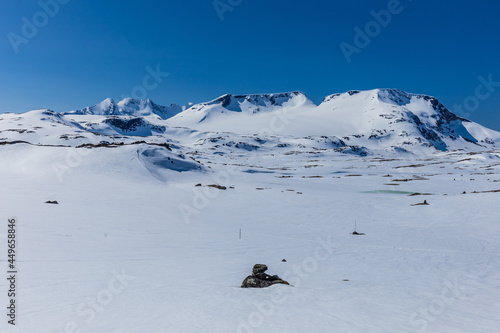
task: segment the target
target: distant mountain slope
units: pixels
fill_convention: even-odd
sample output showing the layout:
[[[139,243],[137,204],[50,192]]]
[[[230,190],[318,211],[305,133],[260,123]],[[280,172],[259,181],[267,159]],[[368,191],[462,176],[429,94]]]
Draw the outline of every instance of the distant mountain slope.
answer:
[[[285,108],[291,108],[295,109],[300,107],[315,106],[313,102],[303,93],[296,91],[295,92],[271,94],[261,94],[235,95],[227,94],[208,102],[194,105],[185,111],[177,115],[171,119],[172,124],[190,126],[194,124],[205,122],[223,121],[226,116],[230,116],[237,112],[243,115],[253,115],[275,111]]]
[[[377,89],[368,91],[352,91],[342,94],[337,94],[326,97],[318,108],[318,118],[326,120],[337,121],[337,125],[333,126],[338,136],[359,136],[375,142],[384,142],[391,145],[404,147],[419,144],[429,145],[441,150],[446,150],[450,146],[466,143],[487,143],[481,138],[475,138],[464,125],[471,122],[452,113],[434,97],[424,95],[412,94],[396,89]]]

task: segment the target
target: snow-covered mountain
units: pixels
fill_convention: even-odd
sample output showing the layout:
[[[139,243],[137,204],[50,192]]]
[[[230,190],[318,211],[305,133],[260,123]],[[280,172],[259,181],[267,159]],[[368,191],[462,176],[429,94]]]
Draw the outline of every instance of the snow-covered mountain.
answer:
[[[455,149],[462,146],[470,146],[470,144],[487,145],[499,139],[498,132],[490,131],[479,125],[452,113],[434,97],[423,95],[407,93],[396,89],[377,89],[368,91],[350,91],[346,93],[327,96],[317,109],[316,119],[327,120],[336,135],[344,137],[348,140],[353,137],[362,138],[367,142],[374,142],[378,145],[387,146],[397,146],[403,148],[418,145],[431,146],[441,150]],[[369,147],[373,145],[366,142]]]
[[[181,126],[209,132],[234,132],[240,134],[255,134],[263,131],[276,135],[286,135],[301,137],[312,135],[321,136],[335,136],[343,138],[346,142],[375,149],[380,148],[399,148],[411,150],[415,147],[431,147],[441,150],[458,149],[466,147],[472,148],[491,145],[500,140],[500,134],[454,114],[450,111],[434,97],[408,93],[395,89],[376,89],[367,91],[353,91],[327,96],[318,107],[302,93],[297,92],[286,94],[280,94],[281,103],[274,103],[263,98],[271,95],[247,95],[239,96],[225,95],[211,102],[198,104],[166,121],[169,126]]]
[[[302,92],[295,91],[295,92],[271,94],[259,94],[237,95],[226,94],[209,102],[197,104],[192,106],[187,110],[177,115],[172,121],[176,124],[189,126],[193,124],[209,121],[218,121],[225,116],[230,116],[235,113],[241,113],[244,115],[250,115],[271,112],[279,110],[283,108],[298,108],[310,106],[314,106],[314,103]]]
[[[109,99],[91,107],[59,114],[49,110],[34,111],[17,115],[4,115],[0,125],[3,141],[17,140],[37,143],[68,144],[59,142],[61,138],[83,138],[101,136],[99,140],[111,141],[120,138],[143,137],[156,142],[167,141],[187,142],[217,149],[221,147],[243,147],[253,150],[267,146],[290,149],[334,149],[362,154],[378,151],[391,151],[421,153],[427,154],[436,151],[450,151],[463,149],[468,151],[487,150],[498,146],[500,142],[500,133],[489,129],[452,113],[434,97],[409,93],[395,89],[376,89],[365,91],[350,91],[325,97],[321,105],[316,105],[302,92],[238,95],[227,94],[208,102],[193,105],[185,110],[174,104],[168,107],[158,105],[150,100],[125,99],[117,103]],[[220,132],[228,132],[221,137]]]
[[[63,114],[88,115],[121,116],[147,116],[155,114],[161,118],[166,119],[174,116],[182,111],[182,107],[173,103],[169,106],[159,106],[149,99],[141,100],[139,99],[127,98],[117,103],[111,98],[108,98],[103,101],[93,106],[77,110],[66,112]]]

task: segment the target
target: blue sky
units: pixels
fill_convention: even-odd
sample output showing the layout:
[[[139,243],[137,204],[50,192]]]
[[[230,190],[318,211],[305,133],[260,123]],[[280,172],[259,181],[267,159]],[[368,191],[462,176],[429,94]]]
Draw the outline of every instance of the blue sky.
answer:
[[[0,112],[23,112],[38,108],[48,108],[58,111],[67,111],[95,104],[108,97],[118,100],[125,96],[146,97],[161,105],[205,102],[225,93],[263,93],[301,90],[318,104],[327,95],[352,89],[397,88],[410,92],[434,95],[451,110],[491,128],[500,130],[500,2],[494,0],[474,1],[385,0],[381,1],[329,1],[193,0],[173,1],[43,0],[39,1],[4,0],[0,6]],[[356,48],[347,61],[340,44]],[[388,13],[379,24],[371,13]],[[369,39],[357,37],[356,27]]]

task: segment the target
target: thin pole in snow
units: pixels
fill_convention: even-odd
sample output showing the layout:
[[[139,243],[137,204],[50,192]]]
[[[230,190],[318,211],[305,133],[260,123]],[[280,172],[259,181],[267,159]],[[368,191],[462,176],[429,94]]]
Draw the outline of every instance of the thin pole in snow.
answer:
[[[242,232],[240,227],[239,234],[239,238],[241,241],[242,236]]]

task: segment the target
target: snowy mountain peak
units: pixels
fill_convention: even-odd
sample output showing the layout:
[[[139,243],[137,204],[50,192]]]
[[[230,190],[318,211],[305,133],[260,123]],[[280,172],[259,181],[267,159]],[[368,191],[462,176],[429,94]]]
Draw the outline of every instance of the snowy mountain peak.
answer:
[[[155,104],[151,99],[140,99],[126,98],[115,104],[114,99],[108,98],[103,101],[93,106],[82,109],[63,113],[65,114],[88,115],[119,116],[147,116],[155,114],[161,118],[166,119],[172,117],[182,111],[182,107],[173,103],[168,107]]]
[[[414,94],[410,94],[401,90],[397,89],[377,89],[376,91],[378,99],[383,102],[390,103],[402,106],[407,104],[410,103],[412,96],[417,96]]]
[[[103,115],[106,114],[113,114],[116,105],[115,104],[114,100],[111,98],[107,98],[93,107],[94,112],[99,112],[97,113]]]
[[[369,99],[376,99],[381,102],[392,104],[400,105],[400,106],[408,104],[413,96],[421,96],[414,94],[408,93],[399,89],[385,88],[381,89],[376,89],[363,91],[357,90],[351,90],[344,93],[338,93],[327,96],[323,99],[322,103],[328,102],[334,99],[350,99],[348,98],[358,99],[362,98]]]
[[[114,104],[114,100],[111,98],[107,98],[100,103],[98,104],[103,105],[109,105]]]
[[[350,90],[350,91],[343,93],[337,93],[326,96],[323,100],[321,104],[326,103],[332,100],[340,97],[344,97],[345,98],[360,93],[360,91],[356,90]]]
[[[223,122],[229,125],[227,122],[229,118],[238,114],[247,117],[256,114],[261,114],[272,113],[273,111],[315,107],[317,106],[303,93],[298,91],[292,91],[294,92],[266,94],[240,94],[236,95],[228,94],[223,95],[209,102],[194,105],[188,109],[169,120],[173,126],[180,126],[189,127],[194,124],[209,123],[213,125],[219,124]],[[235,122],[244,121],[240,119]]]
[[[239,95],[225,94],[207,103],[202,103],[202,105],[219,105],[226,109],[231,111],[240,112],[245,109],[245,104],[248,106],[252,105],[256,107],[262,107],[266,108],[276,106],[282,106],[286,103],[294,102],[294,104],[301,103],[301,104],[313,102],[303,93],[299,91],[293,92],[266,94],[245,94]]]
[[[480,141],[487,143],[487,139],[469,120],[459,117],[450,111],[434,97],[426,95],[408,93],[398,89],[376,89],[365,91],[349,91],[345,93],[327,96],[320,105],[320,109],[330,113],[338,119],[342,119],[341,129],[347,133],[359,135],[367,135],[374,142],[378,140],[391,141],[393,146],[405,147],[417,145],[432,146],[440,150],[447,150],[461,142],[476,143]],[[478,132],[477,137],[470,132]]]

